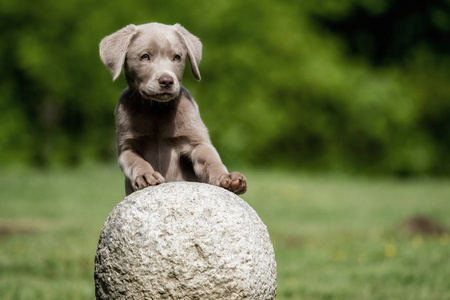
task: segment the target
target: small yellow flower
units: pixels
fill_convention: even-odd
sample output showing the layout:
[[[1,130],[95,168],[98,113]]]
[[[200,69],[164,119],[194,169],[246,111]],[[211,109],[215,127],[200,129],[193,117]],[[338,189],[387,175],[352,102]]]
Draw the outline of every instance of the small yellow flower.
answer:
[[[439,240],[441,245],[443,246],[447,245],[450,241],[450,237],[448,233],[444,233],[441,235]]]
[[[415,248],[420,248],[422,246],[423,242],[423,237],[421,235],[417,234],[416,236],[415,234],[412,240],[412,246]]]
[[[332,255],[333,261],[345,261],[347,258],[346,254],[344,254],[346,253],[340,250],[335,250]]]
[[[287,197],[288,201],[291,203],[295,203],[299,202],[299,199],[297,198],[291,197]]]
[[[367,259],[367,254],[365,253],[363,253],[358,256],[357,261],[359,265],[364,265],[362,264],[366,263]]]
[[[393,244],[389,244],[385,246],[385,256],[389,258],[395,256],[396,254],[396,250],[397,252],[396,246]]]
[[[286,285],[290,287],[294,287],[297,286],[298,281],[297,280],[295,277],[289,277],[286,281]]]

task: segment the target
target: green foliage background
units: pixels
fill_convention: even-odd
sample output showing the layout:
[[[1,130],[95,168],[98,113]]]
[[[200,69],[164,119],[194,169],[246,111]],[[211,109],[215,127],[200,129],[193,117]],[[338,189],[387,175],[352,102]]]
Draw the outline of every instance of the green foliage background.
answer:
[[[0,60],[2,64],[0,75],[0,165],[19,164],[40,166],[75,165],[85,161],[112,160],[115,156],[114,119],[113,112],[116,101],[126,82],[122,77],[114,84],[98,56],[98,44],[103,37],[130,23],[139,24],[155,21],[169,24],[180,23],[202,40],[204,47],[203,59],[200,65],[203,80],[197,84],[187,69],[183,82],[199,103],[203,119],[210,130],[212,139],[226,163],[273,166],[307,169],[339,170],[400,175],[450,175],[450,60],[448,41],[450,26],[450,1],[436,0],[419,3],[402,0],[300,1],[268,1],[207,0],[193,1],[168,0],[162,1],[134,0],[121,1],[55,0],[24,1],[0,0]]]

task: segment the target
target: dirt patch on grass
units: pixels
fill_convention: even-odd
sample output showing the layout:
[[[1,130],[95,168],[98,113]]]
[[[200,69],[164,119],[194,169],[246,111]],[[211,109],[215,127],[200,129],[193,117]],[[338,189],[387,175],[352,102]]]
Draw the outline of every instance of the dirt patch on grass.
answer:
[[[297,247],[303,244],[303,240],[299,237],[294,235],[283,235],[282,237],[281,235],[280,241],[283,245],[288,247],[293,248]]]
[[[402,227],[408,232],[413,234],[432,235],[440,235],[449,230],[446,227],[438,222],[428,217],[424,216],[414,216],[407,219],[402,223]]]
[[[25,224],[1,224],[0,222],[0,237],[8,236],[12,235],[21,234],[26,234],[33,233],[37,231],[37,229]]]

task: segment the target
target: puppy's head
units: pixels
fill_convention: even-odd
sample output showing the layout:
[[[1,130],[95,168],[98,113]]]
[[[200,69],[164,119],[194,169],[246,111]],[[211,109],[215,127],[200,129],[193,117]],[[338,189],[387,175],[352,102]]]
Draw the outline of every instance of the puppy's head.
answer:
[[[163,102],[169,101],[179,96],[186,59],[189,59],[193,75],[199,81],[201,77],[198,68],[202,52],[202,45],[199,39],[178,24],[172,26],[156,23],[151,23],[138,26],[130,25],[104,38],[100,44],[100,57],[113,76],[113,80],[117,79],[123,67],[128,84],[131,88],[137,90],[143,98]]]

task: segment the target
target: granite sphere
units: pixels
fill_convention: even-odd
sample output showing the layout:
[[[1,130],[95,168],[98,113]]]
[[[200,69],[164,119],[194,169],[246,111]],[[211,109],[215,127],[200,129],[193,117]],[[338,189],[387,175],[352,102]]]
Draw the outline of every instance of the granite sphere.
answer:
[[[202,183],[182,182],[174,182],[146,188],[128,196],[114,208],[108,217],[101,232],[95,259],[95,287],[97,299],[274,299],[276,294],[276,265],[273,247],[266,227],[254,210],[240,197],[222,188]]]

